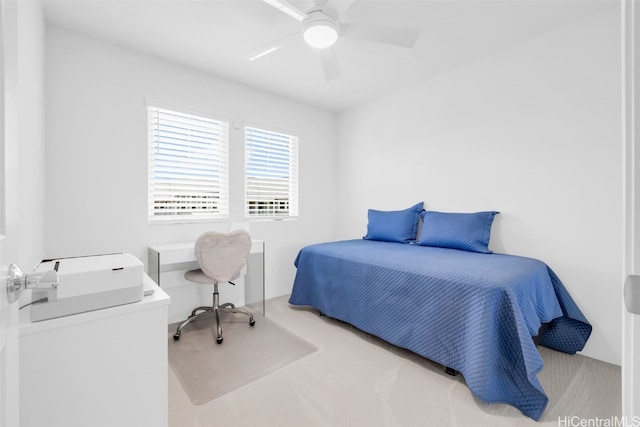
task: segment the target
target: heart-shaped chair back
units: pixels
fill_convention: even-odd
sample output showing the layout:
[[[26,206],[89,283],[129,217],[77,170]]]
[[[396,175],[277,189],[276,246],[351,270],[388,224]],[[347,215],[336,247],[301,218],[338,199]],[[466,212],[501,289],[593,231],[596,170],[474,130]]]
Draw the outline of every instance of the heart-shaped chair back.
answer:
[[[251,237],[247,231],[239,229],[228,233],[210,231],[203,234],[196,240],[195,247],[195,256],[201,270],[216,283],[232,281],[238,277],[249,256],[251,245]]]

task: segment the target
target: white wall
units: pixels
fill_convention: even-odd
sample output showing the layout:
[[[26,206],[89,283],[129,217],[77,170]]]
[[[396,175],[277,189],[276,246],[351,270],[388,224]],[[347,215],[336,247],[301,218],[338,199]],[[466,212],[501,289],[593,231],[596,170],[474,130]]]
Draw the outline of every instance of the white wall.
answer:
[[[615,8],[554,31],[345,112],[339,116],[339,152],[340,211],[337,224],[339,238],[361,237],[366,230],[366,208],[401,209],[423,200],[427,209],[464,212],[498,209],[501,213],[494,226],[491,244],[493,251],[540,258],[558,274],[595,329],[583,354],[614,363],[620,364],[621,336],[620,332],[622,244],[622,182],[619,12]]]
[[[299,136],[300,188],[300,216],[298,220],[252,222],[250,227],[253,238],[266,240],[266,298],[289,293],[295,272],[293,262],[298,250],[309,242],[332,239],[335,234],[335,177],[336,118],[333,114],[244,86],[191,68],[109,44],[55,27],[47,27],[46,62],[46,100],[47,144],[45,236],[47,256],[56,257],[127,250],[147,263],[147,247],[151,244],[195,240],[200,233],[210,229],[227,230],[228,223],[164,225],[147,225],[147,133],[146,98],[181,107],[228,117],[241,126],[231,130],[230,152],[231,172],[231,221],[243,221],[243,184],[243,121],[293,132]]]

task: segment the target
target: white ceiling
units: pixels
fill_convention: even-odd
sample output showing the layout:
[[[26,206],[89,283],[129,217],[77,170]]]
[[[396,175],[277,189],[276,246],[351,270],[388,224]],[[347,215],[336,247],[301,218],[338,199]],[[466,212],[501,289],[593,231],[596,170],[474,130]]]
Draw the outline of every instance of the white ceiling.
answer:
[[[378,24],[420,29],[421,34],[414,47],[410,49],[340,37],[335,47],[343,76],[329,82],[325,81],[319,53],[306,45],[300,36],[278,51],[253,62],[246,60],[242,55],[270,42],[299,31],[301,23],[259,0],[43,0],[46,19],[48,23],[83,33],[127,47],[147,52],[194,67],[273,93],[332,111],[340,111],[376,97],[396,88],[430,77],[586,16],[606,7],[616,7],[616,1],[608,0],[361,0],[352,3],[336,0],[328,1],[337,9],[352,4],[340,18],[342,22]],[[289,0],[303,10],[309,10],[311,0]]]

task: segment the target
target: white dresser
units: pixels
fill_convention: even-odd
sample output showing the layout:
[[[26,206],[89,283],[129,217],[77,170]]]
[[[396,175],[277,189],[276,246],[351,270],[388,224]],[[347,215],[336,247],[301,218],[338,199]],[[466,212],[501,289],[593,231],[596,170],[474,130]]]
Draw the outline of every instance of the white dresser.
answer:
[[[168,425],[167,313],[170,297],[145,274],[145,286],[154,286],[154,292],[139,302],[33,323],[29,320],[29,307],[20,311],[20,415],[21,427],[89,426],[120,427],[162,427]]]

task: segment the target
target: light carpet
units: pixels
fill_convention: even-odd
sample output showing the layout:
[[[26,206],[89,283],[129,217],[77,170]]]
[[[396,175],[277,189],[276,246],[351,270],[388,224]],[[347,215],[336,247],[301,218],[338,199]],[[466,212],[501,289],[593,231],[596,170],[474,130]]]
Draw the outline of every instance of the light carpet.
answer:
[[[184,329],[180,340],[174,341],[173,335],[179,323],[169,325],[168,344],[168,353],[169,363],[193,404],[200,405],[236,389],[289,364],[317,350],[316,346],[281,327],[266,317],[255,315],[256,325],[249,327],[247,316],[224,313],[221,316],[224,342],[220,344],[216,344],[215,322],[213,316],[206,316],[195,321]]]
[[[466,385],[462,374],[454,377],[445,374],[443,367],[406,350],[400,349],[334,319],[319,316],[317,310],[288,305],[288,295],[266,301],[266,312],[272,321],[319,347],[317,351],[249,384],[202,405],[193,405],[173,371],[169,368],[169,427],[324,427],[556,427],[599,422],[603,425],[621,420],[621,376],[620,367],[577,354],[570,355],[539,347],[545,366],[538,376],[549,398],[549,403],[541,421],[535,422],[510,405],[484,403],[473,395]]]

